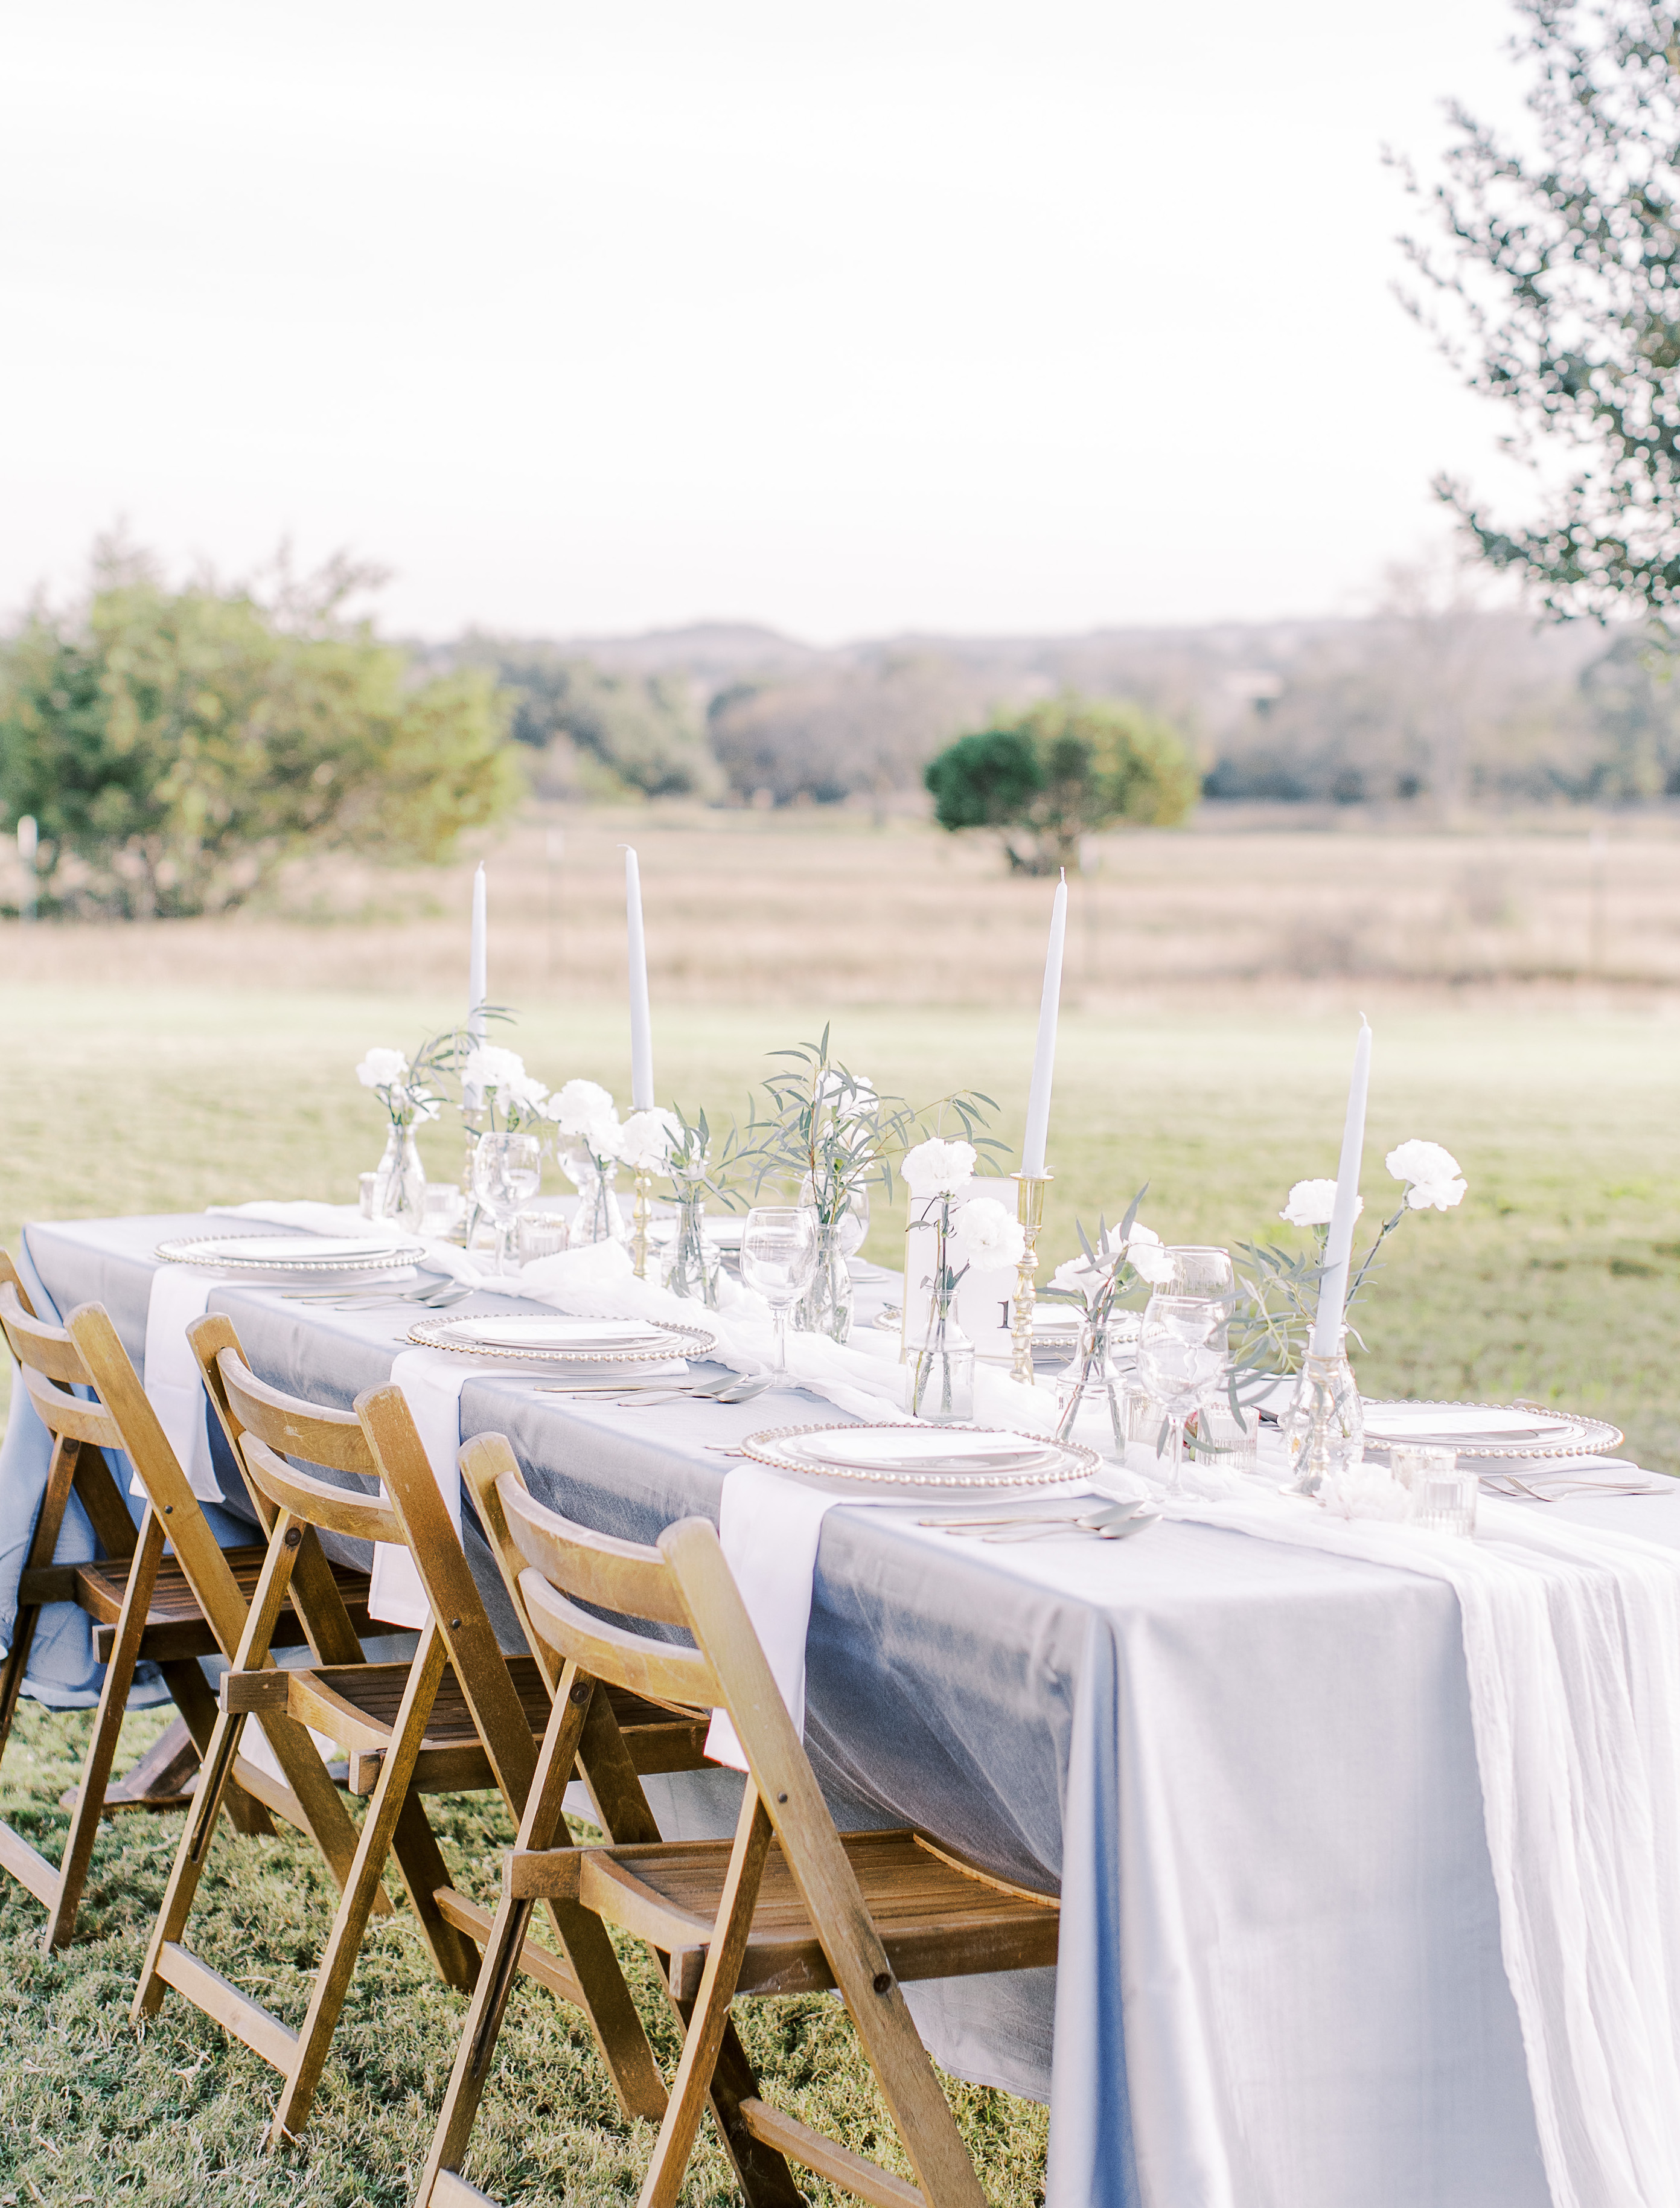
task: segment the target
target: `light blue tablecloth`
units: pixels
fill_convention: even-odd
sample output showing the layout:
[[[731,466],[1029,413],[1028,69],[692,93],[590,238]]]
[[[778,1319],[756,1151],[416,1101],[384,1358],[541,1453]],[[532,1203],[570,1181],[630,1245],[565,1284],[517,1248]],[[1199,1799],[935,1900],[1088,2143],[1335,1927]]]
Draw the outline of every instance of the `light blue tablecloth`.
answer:
[[[1141,1540],[928,1551],[893,1512],[838,1508],[824,1521],[807,1650],[807,1743],[825,1790],[866,1817],[911,1819],[1004,1873],[1062,1891],[1059,1971],[917,1989],[916,2011],[936,2054],[959,2073],[1052,2100],[1050,2208],[1543,2208],[1546,2199],[1515,2012],[1503,1972],[1455,1598],[1444,1585],[1406,1573],[1190,1525],[1164,1525]],[[534,1394],[528,1378],[471,1380],[462,1394],[462,1432],[507,1432],[538,1494],[602,1530],[645,1539],[681,1514],[717,1511],[728,1444],[759,1427],[832,1417],[832,1407],[797,1394],[736,1407],[615,1409]],[[278,1385],[339,1405],[386,1377],[407,1323],[400,1313],[336,1314],[231,1284],[210,1297],[232,1316],[255,1370]],[[30,1227],[28,1253],[57,1307],[102,1300],[138,1359],[154,1242],[201,1221],[159,1218]],[[0,1617],[39,1478],[24,1413],[0,1456]],[[1587,1507],[1629,1530],[1680,1541],[1673,1500]],[[480,1583],[500,1599],[486,1551],[468,1529]]]

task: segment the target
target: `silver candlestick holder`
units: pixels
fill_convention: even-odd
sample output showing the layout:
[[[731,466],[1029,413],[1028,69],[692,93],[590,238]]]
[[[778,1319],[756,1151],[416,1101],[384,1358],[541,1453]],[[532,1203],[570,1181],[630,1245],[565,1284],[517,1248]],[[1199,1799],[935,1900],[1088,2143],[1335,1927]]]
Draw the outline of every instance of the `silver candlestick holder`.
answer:
[[[1030,1388],[1035,1384],[1034,1358],[1034,1315],[1036,1298],[1034,1276],[1037,1267],[1036,1244],[1042,1226],[1046,1188],[1053,1177],[1047,1173],[1035,1175],[1017,1173],[1012,1176],[1017,1186],[1017,1217],[1024,1236],[1024,1249],[1017,1268],[1017,1285],[1013,1302],[1011,1378]]]

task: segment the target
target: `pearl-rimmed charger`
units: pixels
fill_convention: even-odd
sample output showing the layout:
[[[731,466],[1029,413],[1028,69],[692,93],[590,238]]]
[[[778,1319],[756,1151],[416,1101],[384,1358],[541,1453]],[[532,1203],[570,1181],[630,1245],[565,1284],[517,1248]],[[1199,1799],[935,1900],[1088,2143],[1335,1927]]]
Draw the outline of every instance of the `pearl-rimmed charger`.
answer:
[[[153,1254],[160,1262],[235,1271],[291,1276],[385,1271],[411,1267],[425,1257],[425,1244],[410,1238],[384,1241],[363,1237],[327,1238],[297,1233],[275,1234],[227,1234],[173,1239],[158,1245]]]
[[[1097,1452],[1080,1445],[1005,1429],[907,1423],[804,1426],[768,1430],[748,1437],[739,1445],[747,1455],[778,1470],[920,1494],[933,1489],[963,1491],[1040,1489],[1087,1483],[1100,1467]]]
[[[417,1321],[406,1338],[416,1345],[489,1359],[505,1359],[546,1364],[635,1364],[705,1357],[715,1346],[716,1337],[699,1329],[672,1323],[630,1318],[597,1318],[548,1313],[469,1316]]]
[[[1506,1407],[1443,1401],[1367,1401],[1363,1405],[1365,1447],[1383,1450],[1397,1445],[1440,1448],[1472,1459],[1532,1461],[1611,1454],[1624,1438],[1622,1431],[1604,1421],[1522,1403]]]

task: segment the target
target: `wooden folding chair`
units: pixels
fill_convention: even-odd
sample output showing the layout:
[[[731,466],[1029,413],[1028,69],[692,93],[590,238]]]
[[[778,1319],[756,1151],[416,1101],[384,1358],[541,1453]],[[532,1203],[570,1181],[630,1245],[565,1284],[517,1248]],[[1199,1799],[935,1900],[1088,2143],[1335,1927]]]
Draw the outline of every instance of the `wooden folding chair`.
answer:
[[[53,1602],[73,1601],[94,1622],[94,1652],[106,1668],[80,1784],[64,1801],[72,1809],[71,1828],[57,1868],[9,1827],[0,1825],[0,1861],[48,1910],[43,1948],[49,1953],[72,1940],[99,1820],[111,1807],[171,1807],[211,1737],[218,1710],[197,1658],[235,1652],[265,1548],[219,1548],[107,1314],[99,1305],[81,1305],[62,1328],[38,1320],[9,1255],[0,1250],[0,1327],[18,1364],[27,1396],[53,1439],[47,1480],[21,1578],[17,1620],[0,1676],[0,1754],[12,1729],[42,1608]],[[312,1833],[341,1882],[354,1855],[354,1828],[308,1737],[286,1724],[267,1728],[285,1779],[241,1758],[230,1775],[230,1814],[242,1833],[271,1833],[270,1809]],[[123,1800],[108,1782],[136,1665],[158,1662],[188,1734],[184,1753],[173,1729],[131,1776]],[[71,1491],[81,1498],[104,1555],[95,1561],[62,1565],[53,1562]],[[148,1501],[137,1527],[105,1456],[123,1451],[140,1477]],[[283,1645],[303,1639],[303,1621],[288,1607],[273,1637]],[[342,1575],[346,1592],[364,1605],[366,1575]],[[92,1390],[91,1402],[68,1392],[77,1386]]]
[[[545,1509],[527,1493],[508,1453],[495,1485],[510,1533],[525,1560],[520,1589],[535,1636],[562,1661],[558,1692],[417,2204],[418,2208],[484,2200],[459,2171],[510,1986],[510,1965],[537,1900],[576,1904],[666,1953],[673,1993],[691,2005],[683,2051],[640,2199],[641,2208],[673,2208],[682,2183],[708,2091],[737,2158],[754,2142],[884,2208],[984,2208],[984,2195],[900,1989],[901,1980],[1041,1967],[1056,1960],[1058,1902],[984,1874],[917,1830],[837,1833],[709,1521],[690,1519],[669,1527],[653,1549],[597,1535]],[[735,1840],[599,1847],[554,1846],[564,1788],[592,1698],[603,1683],[675,1700],[711,1701],[729,1711],[750,1767]],[[753,2084],[722,2113],[714,2076],[734,1998],[836,1988],[841,1992],[920,2183],[920,2190],[761,2100]],[[695,1645],[689,1648],[591,1614],[580,1603],[622,1618],[687,1628]]]
[[[132,2011],[135,2019],[155,2013],[171,1983],[269,2061],[284,2079],[269,2141],[295,2135],[307,2121],[388,1854],[394,1855],[423,1933],[447,1983],[471,1987],[491,1913],[453,1887],[423,1806],[423,1794],[498,1786],[516,1819],[523,1809],[549,1702],[534,1660],[503,1657],[402,1395],[390,1386],[360,1397],[354,1413],[316,1408],[267,1386],[249,1371],[225,1320],[212,1316],[189,1330],[248,1475],[273,1515],[246,1636],[221,1686],[221,1708]],[[371,1793],[351,1870],[317,1971],[303,2030],[296,2034],[180,1944],[220,1806],[221,1789],[247,1715],[276,1708],[346,1745],[351,1791]],[[309,1669],[273,1672],[264,1665],[268,1627],[297,1571],[318,1555],[318,1531],[409,1546],[434,1614],[410,1663],[369,1664],[350,1635]],[[513,1965],[585,2009],[627,2114],[657,2120],[664,2091],[608,1939],[597,1919],[562,1901],[549,1911],[561,1951],[523,1943]],[[627,1695],[621,1705],[631,1737],[645,1719],[652,1768],[687,1767],[702,1761],[705,1713],[655,1707]],[[378,1496],[325,1482],[287,1459],[381,1483]]]

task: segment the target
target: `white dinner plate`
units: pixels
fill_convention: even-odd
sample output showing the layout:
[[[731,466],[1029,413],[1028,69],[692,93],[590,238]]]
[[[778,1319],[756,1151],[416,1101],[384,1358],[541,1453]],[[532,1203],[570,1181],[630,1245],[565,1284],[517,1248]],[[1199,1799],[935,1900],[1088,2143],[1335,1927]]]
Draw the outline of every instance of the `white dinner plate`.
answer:
[[[749,1437],[740,1445],[747,1455],[778,1468],[828,1479],[919,1491],[930,1487],[957,1489],[1033,1488],[1087,1482],[1101,1462],[1091,1449],[1004,1429],[906,1423],[804,1426],[765,1431]]]
[[[1535,1460],[1611,1454],[1623,1438],[1622,1431],[1605,1421],[1521,1403],[1508,1407],[1425,1401],[1367,1401],[1363,1405],[1365,1446],[1383,1449],[1396,1444],[1449,1449],[1470,1458]]]
[[[549,1313],[424,1319],[413,1325],[407,1339],[417,1345],[489,1358],[515,1358],[542,1362],[640,1362],[705,1356],[715,1345],[715,1337],[699,1329],[632,1318],[592,1318]]]
[[[266,1234],[227,1234],[175,1239],[159,1245],[154,1254],[160,1261],[245,1271],[291,1274],[381,1271],[414,1265],[425,1256],[425,1245],[412,1238],[319,1237],[304,1233]]]

